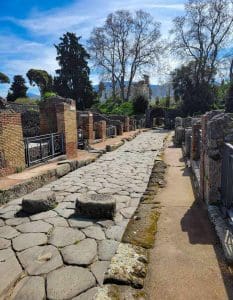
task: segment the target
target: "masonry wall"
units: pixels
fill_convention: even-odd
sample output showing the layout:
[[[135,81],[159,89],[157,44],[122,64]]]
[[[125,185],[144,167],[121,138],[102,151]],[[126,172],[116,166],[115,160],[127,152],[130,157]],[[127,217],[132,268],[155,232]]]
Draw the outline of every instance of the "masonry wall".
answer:
[[[64,135],[65,148],[67,159],[77,158],[77,128],[76,111],[75,104],[74,102],[70,104],[66,103],[60,103],[56,105],[57,128],[57,132],[65,134]]]
[[[25,158],[24,147],[22,126],[21,119],[21,115],[18,113],[6,112],[2,112],[0,115],[0,176],[5,176],[16,172],[22,171],[25,167]]]

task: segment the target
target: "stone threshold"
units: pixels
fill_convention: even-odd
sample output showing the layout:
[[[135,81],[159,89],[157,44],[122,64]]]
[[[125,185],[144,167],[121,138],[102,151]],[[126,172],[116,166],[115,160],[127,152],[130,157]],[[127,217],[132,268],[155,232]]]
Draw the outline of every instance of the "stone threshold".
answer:
[[[154,164],[148,184],[143,196],[141,197],[139,205],[134,215],[129,222],[127,226],[121,242],[119,245],[115,255],[111,259],[110,265],[105,274],[104,285],[98,289],[93,299],[97,300],[108,299],[147,299],[147,295],[143,289],[145,277],[146,277],[149,260],[149,249],[153,248],[157,230],[157,223],[160,213],[161,203],[156,200],[156,195],[160,189],[165,187],[166,183],[165,179],[167,166],[162,158],[168,136],[164,140],[164,145],[154,162]]]
[[[24,180],[23,182],[17,183],[5,189],[0,189],[0,206],[7,203],[12,200],[25,195],[34,191],[39,188],[43,187],[44,185],[54,181],[77,169],[90,164],[96,161],[100,157],[107,152],[113,151],[117,149],[123,145],[126,141],[130,141],[134,139],[134,138],[142,132],[138,131],[131,136],[126,138],[122,138],[121,141],[117,142],[114,144],[107,144],[105,149],[94,149],[89,152],[95,154],[95,157],[79,160],[68,160],[58,161],[56,166],[51,169],[43,171],[41,174],[34,176],[29,179]]]

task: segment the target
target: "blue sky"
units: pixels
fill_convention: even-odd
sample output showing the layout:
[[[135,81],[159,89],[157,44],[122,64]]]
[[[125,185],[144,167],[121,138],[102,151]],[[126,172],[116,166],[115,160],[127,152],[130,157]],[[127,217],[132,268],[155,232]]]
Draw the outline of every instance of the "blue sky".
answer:
[[[162,34],[166,37],[172,25],[171,21],[175,17],[182,14],[184,10],[184,0],[118,0],[75,0],[71,1],[65,0],[15,0],[11,1],[5,0],[0,0],[0,71],[5,73],[11,78],[17,74],[25,75],[29,68],[33,68],[44,69],[53,75],[57,65],[55,58],[56,52],[53,45],[59,43],[59,37],[64,33],[68,31],[75,32],[78,36],[82,36],[82,42],[85,44],[93,27],[102,25],[108,13],[112,12],[119,9],[127,9],[134,11],[138,9],[142,9],[151,13],[156,21],[161,22],[161,26]],[[9,85],[0,85],[0,95],[6,95]],[[94,84],[98,82],[98,74],[92,71],[91,78]],[[152,76],[152,82],[158,82],[158,78]],[[30,88],[30,92],[37,92],[36,88]]]

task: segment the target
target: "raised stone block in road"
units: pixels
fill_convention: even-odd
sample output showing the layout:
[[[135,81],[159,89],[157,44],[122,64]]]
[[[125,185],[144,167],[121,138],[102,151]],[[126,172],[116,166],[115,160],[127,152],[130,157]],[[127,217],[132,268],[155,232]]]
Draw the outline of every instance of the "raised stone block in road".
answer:
[[[76,201],[76,213],[79,215],[94,219],[113,219],[115,215],[116,209],[116,200],[111,195],[107,194],[94,194],[92,195],[87,195],[79,196]]]
[[[30,214],[34,214],[38,213],[52,209],[56,206],[56,197],[54,192],[42,192],[40,193],[35,193],[25,196],[24,197],[22,201],[22,210]]]

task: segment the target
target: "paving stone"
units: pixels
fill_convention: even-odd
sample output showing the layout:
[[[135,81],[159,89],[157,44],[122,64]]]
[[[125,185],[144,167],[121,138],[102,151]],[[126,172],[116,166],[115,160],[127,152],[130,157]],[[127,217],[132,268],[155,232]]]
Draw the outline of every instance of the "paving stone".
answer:
[[[5,224],[4,220],[0,219],[0,227],[5,225]]]
[[[84,265],[82,266],[90,265],[96,257],[97,255],[97,243],[92,239],[83,239],[85,240],[81,241],[74,245],[67,246],[61,250],[62,255],[65,262],[65,263],[75,265]]]
[[[17,254],[21,264],[22,265],[29,275],[37,275],[46,274],[53,270],[57,269],[63,265],[63,262],[60,254],[56,247],[55,247],[51,245],[48,245],[44,246],[36,246],[25,250]]]
[[[59,214],[58,215],[67,219],[71,217],[75,214],[75,210],[73,209],[58,209],[55,211]]]
[[[104,220],[102,221],[98,221],[97,224],[101,225],[103,227],[107,228],[115,224],[114,223],[112,220]]]
[[[4,295],[8,290],[16,281],[20,276],[22,273],[22,269],[18,261],[15,256],[15,254],[12,250],[8,248],[9,249],[0,250],[0,279],[1,277],[0,284],[0,297],[1,299],[5,299]]]
[[[84,195],[76,200],[76,213],[81,216],[98,219],[113,219],[116,209],[116,203],[112,196],[110,195],[97,194],[95,195]]]
[[[98,291],[98,289],[99,288],[95,287],[93,288],[92,288],[76,297],[75,297],[71,300],[93,300]]]
[[[19,251],[38,245],[42,245],[47,243],[47,236],[43,233],[25,233],[21,234],[12,240],[14,250]]]
[[[122,208],[120,211],[120,212],[125,218],[129,219],[133,216],[135,212],[137,207],[128,207],[126,208]]]
[[[81,228],[85,228],[94,224],[93,220],[82,217],[79,217],[75,215],[76,216],[74,216],[68,220],[68,224],[69,223],[71,227]]]
[[[44,220],[44,221],[49,223],[53,225],[53,226],[60,227],[67,227],[69,226],[66,220],[67,219],[65,219],[61,217],[58,216],[56,217],[45,219]]]
[[[5,249],[9,247],[10,247],[11,243],[10,240],[4,239],[5,238],[0,238],[0,250]]]
[[[10,219],[15,217],[17,212],[15,211],[8,211],[10,212],[6,212],[5,214],[0,215],[0,219],[1,218],[5,220]]]
[[[14,228],[10,226],[7,225],[5,226],[0,227],[0,237],[2,238],[11,239],[19,235],[20,233]]]
[[[31,216],[30,218],[32,221],[36,221],[38,220],[50,218],[58,216],[57,215],[57,213],[55,211],[51,210],[50,211],[42,212]]]
[[[11,226],[15,226],[25,223],[30,222],[30,219],[27,217],[18,217],[14,218],[6,220],[6,224]]]
[[[76,296],[89,289],[95,285],[95,279],[91,272],[84,268],[73,266],[67,266],[51,272],[47,275],[47,295],[48,299],[55,300],[62,300],[69,299]]]
[[[101,240],[105,239],[105,235],[102,229],[98,226],[91,226],[89,227],[88,227],[82,230],[87,237],[96,239],[97,240]]]
[[[38,192],[36,192],[29,195],[24,196],[24,197],[22,201],[22,210],[30,214],[34,214],[38,213],[52,209],[56,206],[56,197],[55,193],[51,192],[42,192],[44,193]]]
[[[49,244],[51,244],[58,247],[64,247],[78,242],[84,239],[85,237],[85,236],[82,232],[78,230],[73,228],[59,227],[55,227],[55,228],[52,232],[49,239]]]
[[[4,214],[8,212],[15,212],[15,213],[19,211],[20,209],[21,211],[21,206],[19,205],[10,205],[8,206],[7,206],[0,208],[0,215]]]
[[[98,284],[102,285],[103,284],[105,272],[106,272],[110,264],[110,261],[97,261],[93,263],[90,268],[96,279],[98,283]]]
[[[106,229],[106,236],[108,239],[112,239],[120,242],[124,233],[124,228],[118,225],[114,226],[112,226]]]
[[[35,276],[31,276],[33,277],[25,277],[20,280],[17,284],[11,296],[11,299],[18,300],[41,300],[46,299],[45,285],[45,281],[43,277]]]
[[[120,243],[114,240],[103,240],[98,243],[98,255],[100,260],[107,261],[111,260],[111,259],[114,255],[115,254],[119,244]]]
[[[39,221],[35,221],[27,223],[26,223],[16,226],[16,229],[21,232],[24,233],[36,233],[38,232],[47,233],[53,228],[52,225],[49,224],[41,220],[37,220]]]

